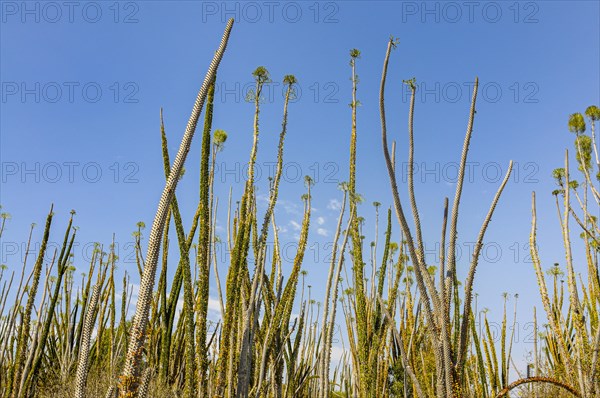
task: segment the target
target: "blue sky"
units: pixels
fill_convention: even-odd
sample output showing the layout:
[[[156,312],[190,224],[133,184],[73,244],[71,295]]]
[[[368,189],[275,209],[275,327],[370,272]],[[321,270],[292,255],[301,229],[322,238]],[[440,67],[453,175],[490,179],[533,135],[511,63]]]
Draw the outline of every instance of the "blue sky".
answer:
[[[419,86],[415,109],[416,189],[430,262],[434,263],[444,196],[453,198],[455,177],[466,126],[472,83],[479,76],[480,93],[459,225],[460,272],[464,272],[475,238],[508,162],[513,159],[516,167],[489,229],[475,285],[480,305],[491,309],[490,319],[499,319],[503,292],[519,293],[519,342],[515,359],[521,362],[529,345],[522,343],[528,333],[533,305],[540,306],[532,264],[527,262],[531,191],[538,192],[539,241],[544,268],[565,261],[552,192],[551,170],[562,165],[565,148],[571,148],[574,138],[566,128],[568,115],[600,102],[600,10],[598,1],[454,2],[331,1],[317,2],[206,2],[185,1],[93,2],[1,2],[0,34],[1,77],[0,152],[2,167],[0,205],[13,216],[3,237],[1,263],[18,270],[31,222],[41,226],[52,202],[56,213],[51,239],[60,240],[70,210],[76,208],[79,246],[75,249],[76,264],[83,272],[92,242],[110,243],[114,232],[123,262],[120,267],[133,273],[131,234],[137,221],[144,220],[149,228],[164,182],[160,152],[159,109],[163,107],[172,155],[176,151],[200,84],[229,16],[237,20],[219,72],[213,127],[226,130],[230,136],[218,160],[216,192],[220,199],[218,234],[225,238],[225,206],[230,186],[238,199],[252,138],[253,105],[244,101],[254,68],[266,66],[273,80],[262,105],[258,168],[259,194],[267,192],[268,176],[276,157],[277,139],[281,124],[283,75],[294,74],[299,82],[298,99],[290,105],[284,173],[276,215],[284,241],[293,246],[296,224],[301,221],[303,175],[311,175],[317,182],[313,190],[314,213],[305,267],[317,298],[322,296],[330,246],[338,212],[334,204],[342,198],[337,183],[348,179],[351,86],[348,51],[360,48],[358,100],[358,190],[366,199],[359,212],[366,218],[365,235],[372,241],[375,232],[373,200],[390,207],[391,196],[381,148],[378,100],[381,68],[389,36],[399,37],[400,44],[391,57],[386,95],[388,134],[398,142],[397,157],[400,170],[406,158],[408,94],[401,80],[416,77]],[[186,163],[187,172],[177,191],[185,225],[189,225],[198,197],[199,134]],[[401,183],[401,196],[408,205],[405,188]],[[42,232],[39,226],[33,236],[39,241]],[[398,238],[400,229],[394,224],[393,237]]]

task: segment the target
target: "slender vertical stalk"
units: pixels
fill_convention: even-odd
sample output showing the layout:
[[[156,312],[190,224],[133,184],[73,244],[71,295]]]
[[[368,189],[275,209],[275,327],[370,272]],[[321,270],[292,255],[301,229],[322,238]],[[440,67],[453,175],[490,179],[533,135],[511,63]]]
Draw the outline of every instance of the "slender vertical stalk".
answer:
[[[209,174],[211,135],[216,75],[209,88],[208,93],[201,147],[200,178],[200,193],[199,204],[200,210],[198,244],[198,256],[197,261],[199,270],[197,306],[196,310],[198,327],[196,345],[196,357],[198,362],[197,371],[198,388],[201,396],[207,396],[207,377],[208,359],[206,347],[209,288],[210,260],[209,255],[211,242],[210,237],[211,210],[209,206],[209,195],[210,187]],[[193,339],[193,321],[191,327],[192,335],[187,337]],[[193,308],[189,308],[190,314],[194,313]]]
[[[26,356],[27,340],[29,339],[30,331],[31,314],[37,291],[43,263],[49,237],[50,227],[52,222],[53,212],[53,207],[52,205],[50,211],[47,217],[40,250],[33,269],[33,280],[28,292],[28,300],[23,314],[22,323],[15,356],[16,362],[11,368],[11,373],[14,372],[12,376],[12,396],[15,397],[19,396],[20,385],[22,370]]]

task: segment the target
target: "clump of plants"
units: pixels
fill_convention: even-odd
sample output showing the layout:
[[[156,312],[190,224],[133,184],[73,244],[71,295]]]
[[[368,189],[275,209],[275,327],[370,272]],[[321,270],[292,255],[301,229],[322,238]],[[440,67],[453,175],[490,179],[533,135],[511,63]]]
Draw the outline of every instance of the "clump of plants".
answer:
[[[214,95],[218,69],[234,22],[230,20],[199,92],[177,154],[172,161],[162,110],[159,116],[165,184],[150,230],[146,252],[142,249],[143,222],[138,223],[135,231],[137,274],[118,276],[114,242],[107,247],[97,243],[89,264],[79,264],[73,255],[75,211],[71,213],[60,250],[48,251],[50,229],[55,215],[50,207],[36,259],[27,258],[34,231],[32,226],[20,274],[0,268],[0,394],[1,398],[42,397],[363,397],[503,397],[518,389],[523,397],[561,396],[600,397],[599,372],[600,331],[598,313],[600,298],[598,259],[600,230],[590,208],[600,203],[596,180],[600,174],[594,124],[600,117],[600,110],[593,105],[584,112],[591,127],[591,137],[585,135],[586,117],[576,113],[569,119],[569,130],[575,133],[576,162],[583,182],[572,180],[567,155],[564,168],[554,171],[558,189],[554,191],[566,254],[567,291],[558,283],[561,267],[551,267],[552,290],[549,294],[537,247],[535,195],[532,210],[531,253],[548,324],[536,330],[533,373],[509,380],[513,335],[508,336],[506,298],[500,341],[495,340],[486,317],[478,329],[473,308],[473,284],[486,231],[511,174],[512,161],[482,222],[465,280],[458,280],[456,254],[460,208],[467,157],[475,119],[479,81],[475,78],[454,199],[445,198],[440,228],[442,250],[437,267],[425,263],[423,236],[413,177],[415,149],[413,119],[417,86],[415,78],[403,81],[412,92],[408,113],[408,201],[413,222],[408,219],[397,184],[395,143],[389,144],[386,121],[385,90],[391,53],[400,44],[392,37],[387,43],[380,87],[381,143],[391,189],[391,207],[373,202],[376,229],[373,242],[366,244],[356,171],[358,167],[358,85],[359,49],[350,50],[352,95],[348,182],[340,184],[342,198],[322,303],[318,303],[305,283],[306,273],[302,268],[310,230],[312,180],[307,177],[298,247],[286,276],[275,212],[281,184],[290,100],[295,97],[296,77],[284,75],[285,90],[275,173],[269,182],[266,211],[258,212],[255,170],[261,124],[262,92],[272,79],[265,66],[253,70],[254,87],[247,99],[255,107],[247,178],[240,198],[232,206],[232,193],[228,199],[226,244],[230,253],[223,285],[218,271],[216,230],[219,198],[215,196],[215,163],[227,139],[227,132],[213,127]],[[203,111],[199,191],[196,210],[186,231],[175,190],[183,177],[184,164]],[[570,219],[581,232],[587,268],[587,280],[576,273],[572,253]],[[348,346],[338,364],[331,361],[336,318],[343,318]],[[216,287],[222,318],[216,326],[208,320],[209,287]],[[133,280],[141,282],[133,318],[128,317]],[[380,214],[385,224],[384,242],[377,241]],[[0,213],[0,239],[10,215]],[[174,227],[178,252],[169,257]],[[271,260],[267,254],[269,237],[275,242]],[[80,280],[74,271],[85,268]]]

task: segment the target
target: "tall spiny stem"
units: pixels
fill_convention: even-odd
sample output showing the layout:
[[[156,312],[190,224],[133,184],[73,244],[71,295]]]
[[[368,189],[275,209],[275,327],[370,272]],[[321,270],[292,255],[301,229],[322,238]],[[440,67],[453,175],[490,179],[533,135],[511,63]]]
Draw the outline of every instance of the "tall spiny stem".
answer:
[[[384,99],[385,85],[390,54],[392,49],[396,47],[396,42],[391,38],[388,44],[384,63],[380,88],[380,114],[382,130],[382,143],[385,160],[389,176],[395,210],[398,219],[409,250],[410,257],[414,265],[419,267],[419,258],[417,255],[412,235],[402,208],[399,196],[394,166],[390,156],[387,139],[387,133],[385,113],[385,103]],[[416,273],[418,287],[421,294],[421,300],[425,309],[425,316],[429,325],[433,328],[430,332],[430,336],[434,349],[437,366],[442,366],[440,359],[442,356],[441,347],[437,340],[437,333],[435,329],[436,324],[434,314],[431,308],[431,301],[421,273]]]
[[[196,358],[198,362],[197,369],[198,373],[197,377],[200,396],[207,396],[207,379],[208,355],[206,347],[207,333],[207,323],[209,292],[210,256],[210,234],[211,212],[209,199],[210,183],[209,178],[210,138],[211,134],[216,76],[208,89],[207,102],[202,140],[200,172],[200,193],[199,206],[200,210],[198,244],[198,252],[197,265],[199,269],[197,306],[196,311],[198,328],[196,346]]]
[[[187,155],[189,151],[200,113],[205,101],[208,89],[213,80],[225,50],[233,24],[233,19],[229,19],[219,47],[212,61],[197,98],[183,138],[168,179],[161,196],[150,234],[146,259],[146,265],[143,271],[135,314],[131,331],[131,338],[129,345],[123,373],[120,382],[120,397],[125,398],[132,398],[136,394],[139,383],[140,368],[146,336],[149,309],[151,303],[161,239],[168,210]]]
[[[350,204],[351,208],[353,221],[351,228],[352,253],[354,284],[354,288],[356,300],[357,335],[358,339],[360,363],[360,377],[359,384],[362,398],[366,398],[369,394],[371,382],[371,370],[368,364],[368,329],[369,329],[366,304],[366,295],[364,283],[364,266],[362,248],[362,241],[360,232],[356,206],[358,202],[358,196],[356,190],[356,152],[357,130],[357,108],[359,105],[356,96],[358,77],[356,73],[356,61],[360,56],[360,50],[354,49],[350,51],[351,60],[350,65],[352,69],[352,103],[350,104],[352,111],[352,121],[350,146],[349,185]]]

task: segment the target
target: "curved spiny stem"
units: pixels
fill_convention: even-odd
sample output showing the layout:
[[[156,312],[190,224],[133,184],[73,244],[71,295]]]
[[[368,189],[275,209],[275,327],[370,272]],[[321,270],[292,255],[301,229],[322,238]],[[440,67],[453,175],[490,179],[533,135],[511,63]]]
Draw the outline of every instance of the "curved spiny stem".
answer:
[[[483,241],[487,229],[501,195],[510,177],[512,171],[513,163],[514,162],[510,161],[506,175],[496,193],[486,217],[481,228],[476,242],[468,275],[466,280],[464,304],[462,318],[460,333],[459,344],[457,351],[456,374],[463,375],[463,368],[466,357],[467,346],[469,341],[469,330],[468,326],[470,319],[472,296],[472,291],[475,274],[479,259],[479,255],[483,245]]]
[[[573,395],[573,396],[581,398],[583,396],[578,393],[575,389],[568,385],[558,380],[546,377],[531,377],[518,380],[512,383],[498,393],[494,398],[501,398],[507,395],[509,391],[521,385],[532,383],[545,383],[554,385],[559,387],[567,391]]]
[[[447,265],[447,272],[445,282],[445,292],[446,300],[444,313],[449,317],[450,309],[450,303],[452,295],[453,285],[455,283],[456,261],[456,248],[457,232],[458,214],[464,179],[466,162],[473,128],[478,87],[478,78],[476,78],[474,84],[471,104],[467,129],[464,141],[456,187],[455,196],[452,209],[449,237],[449,249]]]

